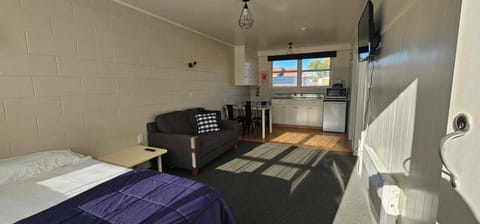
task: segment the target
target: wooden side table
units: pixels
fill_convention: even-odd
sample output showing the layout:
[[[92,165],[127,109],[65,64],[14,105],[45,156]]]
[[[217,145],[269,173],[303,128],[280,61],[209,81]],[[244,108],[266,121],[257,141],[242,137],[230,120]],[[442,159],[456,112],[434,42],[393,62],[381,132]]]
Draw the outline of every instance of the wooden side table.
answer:
[[[157,158],[158,164],[158,171],[162,173],[162,163],[161,156],[168,151],[165,149],[158,148],[141,145],[137,145],[129,148],[125,149],[105,155],[100,156],[95,159],[109,163],[129,168],[132,168],[140,164],[148,161],[152,159]],[[149,151],[145,150],[146,148],[156,150],[154,151]]]

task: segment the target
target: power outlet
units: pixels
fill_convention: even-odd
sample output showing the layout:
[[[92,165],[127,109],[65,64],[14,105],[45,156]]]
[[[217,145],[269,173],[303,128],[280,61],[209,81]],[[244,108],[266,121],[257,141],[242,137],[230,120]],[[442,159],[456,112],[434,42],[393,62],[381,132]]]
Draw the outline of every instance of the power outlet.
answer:
[[[137,134],[137,144],[140,144],[138,145],[143,144],[144,140],[144,135],[143,134],[139,134],[138,136]]]

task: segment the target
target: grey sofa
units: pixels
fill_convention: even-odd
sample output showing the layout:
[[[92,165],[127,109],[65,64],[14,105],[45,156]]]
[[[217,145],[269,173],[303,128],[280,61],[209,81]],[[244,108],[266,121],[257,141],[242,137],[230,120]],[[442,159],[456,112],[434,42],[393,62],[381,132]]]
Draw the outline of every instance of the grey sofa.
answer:
[[[195,119],[195,114],[211,112],[215,112],[220,119],[220,111],[208,111],[202,108],[187,109],[189,110],[171,112],[157,116],[155,122],[147,123],[148,139],[148,144],[153,147],[166,148],[168,152],[164,158],[165,165],[191,170],[193,176],[198,176],[199,169],[232,148],[236,149],[238,142],[238,126],[236,121],[218,120],[222,131],[197,135],[197,127]]]

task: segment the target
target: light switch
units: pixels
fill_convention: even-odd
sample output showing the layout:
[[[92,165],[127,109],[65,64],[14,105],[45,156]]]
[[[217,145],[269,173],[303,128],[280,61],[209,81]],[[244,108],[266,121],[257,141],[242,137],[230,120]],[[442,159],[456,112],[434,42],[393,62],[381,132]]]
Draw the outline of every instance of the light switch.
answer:
[[[144,138],[143,134],[139,134],[138,136],[137,134],[137,144],[143,144]]]

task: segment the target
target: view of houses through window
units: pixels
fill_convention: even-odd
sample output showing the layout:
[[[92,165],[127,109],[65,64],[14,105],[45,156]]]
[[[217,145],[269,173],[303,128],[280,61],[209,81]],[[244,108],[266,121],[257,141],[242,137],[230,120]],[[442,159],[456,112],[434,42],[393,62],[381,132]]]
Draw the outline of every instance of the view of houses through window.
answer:
[[[331,65],[331,57],[326,57],[324,58],[294,59],[292,60],[282,60],[272,61],[272,87],[310,87],[329,86],[330,73]]]
[[[298,60],[283,60],[279,61],[273,61],[272,64],[272,86],[275,87],[297,87],[298,79]]]

